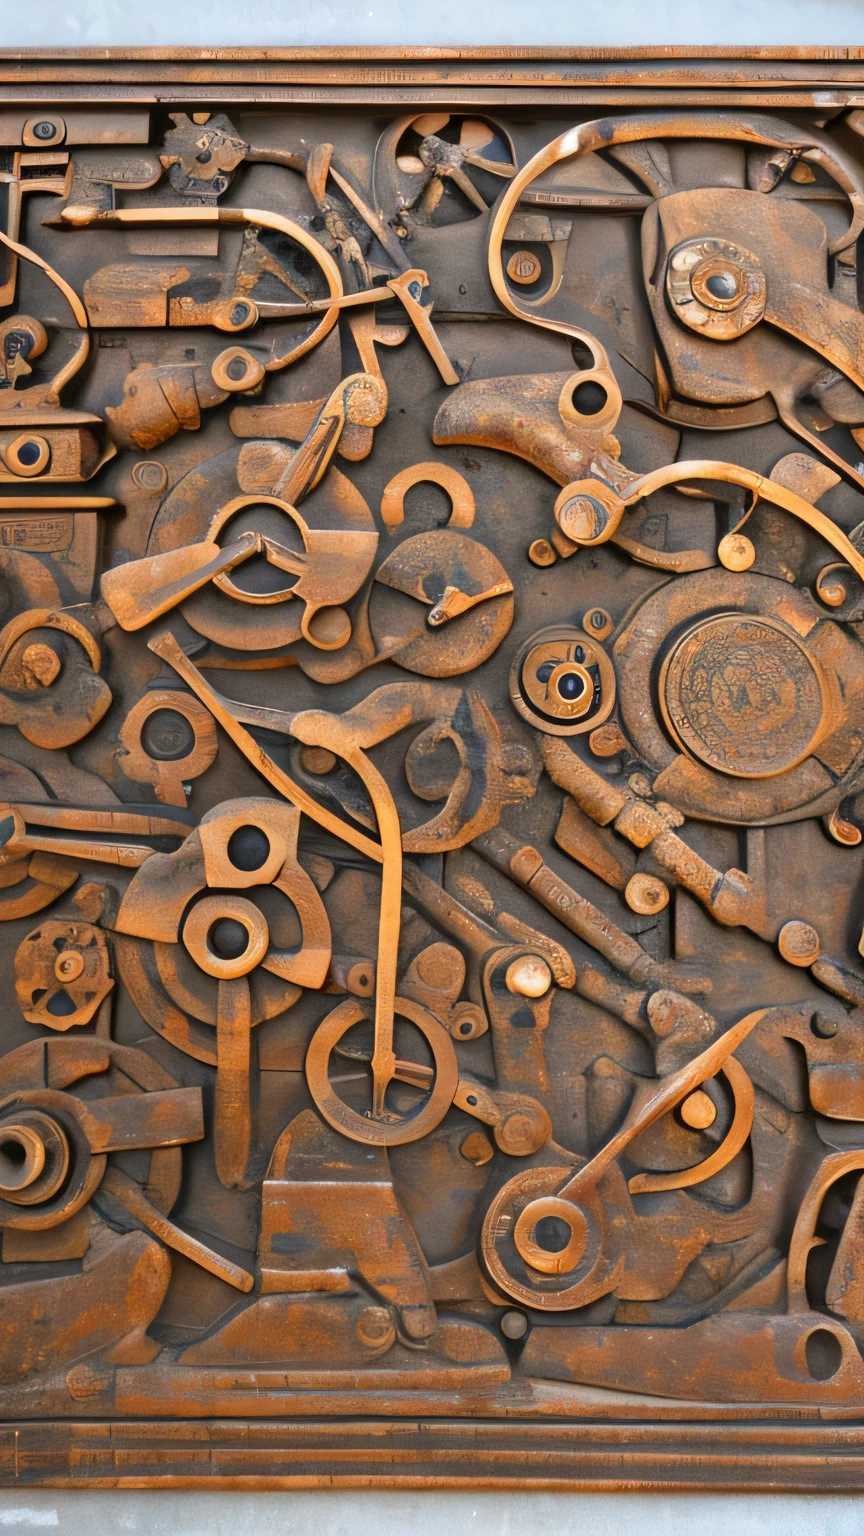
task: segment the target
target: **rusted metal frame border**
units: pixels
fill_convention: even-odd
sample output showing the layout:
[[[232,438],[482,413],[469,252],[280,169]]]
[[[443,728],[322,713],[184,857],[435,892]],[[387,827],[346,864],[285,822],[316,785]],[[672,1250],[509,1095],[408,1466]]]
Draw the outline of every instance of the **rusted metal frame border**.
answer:
[[[0,49],[0,103],[11,106],[96,102],[103,105],[209,104],[275,106],[283,103],[399,106],[406,102],[473,107],[647,106],[668,104],[831,109],[864,104],[864,48],[705,48],[685,46],[653,48],[220,48]]]
[[[560,115],[573,111],[589,117],[601,110],[664,108],[718,108],[843,111],[864,106],[864,86],[850,91],[763,91],[748,95],[727,91],[658,91],[581,89],[568,92],[515,90],[499,91],[461,88],[349,90],[345,88],[267,87],[266,97],[257,87],[152,86],[138,90],[105,90],[100,95],[95,88],[14,91],[0,83],[0,109],[62,110],[66,107],[82,107],[262,111],[288,108],[385,110],[395,113],[435,106],[453,111],[487,112],[529,110],[532,114]]]
[[[860,1492],[864,1475],[864,1420],[837,1426],[799,1418],[746,1424],[707,1419],[676,1422],[601,1420],[546,1424],[488,1420],[360,1419],[322,1421],[53,1421],[9,1424],[0,1431],[0,1488],[157,1488],[261,1490],[335,1488],[578,1491],[735,1492]]]
[[[487,88],[455,82],[436,86],[311,86],[302,84],[165,82],[152,81],[130,84],[10,84],[0,81],[0,109],[62,112],[64,107],[143,108],[268,111],[292,107],[403,111],[431,106],[484,112],[505,110],[557,115],[576,110],[590,116],[601,110],[656,107],[814,110],[832,113],[864,106],[864,83],[848,88],[780,88],[754,90],[714,89],[581,86],[566,90],[528,87]]]
[[[358,47],[354,48],[162,48],[0,49],[0,106],[46,108],[66,105],[278,107],[283,105],[403,108],[408,103],[478,110],[497,108],[555,109],[678,106],[839,110],[864,104],[864,48],[715,48],[678,46],[653,48]]]

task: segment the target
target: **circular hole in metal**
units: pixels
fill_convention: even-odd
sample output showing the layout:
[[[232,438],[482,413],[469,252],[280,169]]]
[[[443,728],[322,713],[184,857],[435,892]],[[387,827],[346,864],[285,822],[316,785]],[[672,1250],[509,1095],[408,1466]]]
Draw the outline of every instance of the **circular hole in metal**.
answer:
[[[188,757],[194,749],[196,740],[193,726],[188,719],[177,711],[169,709],[157,709],[146,719],[141,729],[141,745],[150,758],[159,761],[176,761]]]
[[[303,540],[298,527],[284,511],[267,503],[250,502],[227,521],[218,532],[218,541],[223,547],[251,531],[267,536],[288,551],[300,555],[304,552]],[[254,555],[227,573],[232,587],[251,596],[262,598],[289,591],[300,578],[296,573],[286,571],[271,563],[264,554]]]
[[[811,1030],[817,1036],[823,1038],[832,1038],[838,1033],[839,1025],[838,1021],[821,1011],[817,1011],[811,1018]]]
[[[25,1132],[18,1132],[17,1128],[0,1136],[0,1189],[10,1194],[27,1187],[40,1172],[39,1154],[40,1146],[37,1139]]]
[[[228,858],[235,868],[244,872],[251,872],[262,868],[266,863],[270,855],[270,843],[265,833],[256,825],[247,825],[236,829],[230,838],[227,847]]]
[[[563,1218],[556,1216],[545,1216],[538,1221],[534,1230],[533,1237],[537,1246],[547,1252],[554,1253],[563,1251],[571,1241],[572,1230]]]
[[[835,1376],[842,1363],[842,1347],[835,1333],[827,1329],[818,1328],[811,1332],[806,1341],[805,1348],[805,1355],[808,1371],[813,1379],[823,1381]]]
[[[578,699],[585,691],[585,680],[577,673],[563,673],[558,679],[556,686],[559,696],[565,701],[570,703]]]
[[[222,960],[232,960],[240,958],[246,951],[249,945],[249,933],[243,924],[234,919],[226,917],[217,920],[210,928],[207,935],[207,944],[213,954]]]
[[[727,301],[735,298],[737,291],[737,282],[733,273],[726,271],[721,271],[713,274],[706,279],[705,288],[713,297],[723,301]]]
[[[807,1360],[807,1368],[814,1381],[827,1381],[837,1374],[842,1362],[842,1347],[837,1335],[828,1329],[813,1329],[804,1347],[804,1354]]]
[[[585,416],[592,416],[598,414],[606,405],[608,398],[607,390],[597,380],[587,380],[577,385],[573,391],[572,402],[576,411]]]

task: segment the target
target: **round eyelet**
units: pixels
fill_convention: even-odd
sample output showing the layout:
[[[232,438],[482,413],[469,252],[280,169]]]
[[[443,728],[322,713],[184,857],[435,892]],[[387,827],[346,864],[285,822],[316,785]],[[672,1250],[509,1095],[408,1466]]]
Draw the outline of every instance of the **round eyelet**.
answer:
[[[40,149],[55,148],[64,142],[66,135],[66,123],[62,117],[44,116],[29,118],[23,126],[21,143],[23,147]]]
[[[744,247],[713,237],[685,240],[669,254],[666,275],[666,291],[672,312],[680,322],[703,336],[716,341],[732,340],[753,328],[764,315],[766,300],[766,278],[759,259]]]
[[[570,735],[594,729],[608,719],[615,702],[615,676],[613,666],[603,647],[583,630],[554,626],[537,634],[528,641],[515,659],[510,675],[510,696],[516,710],[535,727],[551,735]]]
[[[237,346],[228,348],[217,356],[211,365],[211,374],[214,384],[230,393],[249,390],[257,386],[264,377],[265,370],[260,361],[244,348]]]
[[[48,466],[50,459],[50,448],[45,438],[34,434],[22,433],[3,451],[3,460],[7,469],[15,475],[28,478],[40,475]]]
[[[269,944],[269,930],[265,917],[251,901],[233,894],[200,898],[192,907],[183,927],[183,941],[188,952],[197,965],[207,974],[222,980],[233,979],[247,974],[263,959]]]
[[[214,305],[210,315],[211,323],[219,330],[231,332],[244,331],[257,323],[259,317],[257,307],[254,301],[246,297],[236,297]]]
[[[578,371],[568,377],[559,395],[558,408],[562,421],[585,431],[597,432],[600,436],[613,431],[620,415],[623,402],[616,380],[608,366],[590,368]]]

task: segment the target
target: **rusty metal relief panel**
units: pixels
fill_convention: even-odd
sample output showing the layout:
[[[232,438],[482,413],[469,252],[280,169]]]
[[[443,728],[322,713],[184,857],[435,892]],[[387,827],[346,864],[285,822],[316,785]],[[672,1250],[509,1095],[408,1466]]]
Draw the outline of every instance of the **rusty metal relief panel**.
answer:
[[[0,145],[0,963],[5,980],[0,1067],[0,1454],[3,1480],[432,1480],[657,1481],[837,1486],[860,1475],[858,1418],[864,1409],[864,969],[861,946],[864,803],[864,112],[827,89],[758,104],[658,98],[521,106],[518,85],[487,101],[476,85],[341,106],[339,80],[318,106],[240,93],[100,89],[36,94],[6,64]]]

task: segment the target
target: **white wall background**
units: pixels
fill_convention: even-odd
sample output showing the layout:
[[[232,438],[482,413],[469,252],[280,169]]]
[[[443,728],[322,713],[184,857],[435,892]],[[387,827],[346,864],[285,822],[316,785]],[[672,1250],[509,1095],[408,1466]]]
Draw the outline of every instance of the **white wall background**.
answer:
[[[212,1494],[157,1492],[71,1492],[58,1495],[47,1491],[25,1495],[4,1495],[0,1501],[0,1530],[14,1536],[30,1536],[34,1531],[59,1536],[149,1536],[445,1536],[575,1536],[757,1536],[860,1536],[864,1505],[857,1496],[824,1497],[768,1495],[726,1496],[587,1494],[337,1493]]]
[[[148,45],[269,46],[439,45],[630,46],[657,44],[750,45],[864,45],[864,0],[650,0],[433,0],[221,0],[26,0],[0,0],[0,48]],[[106,1536],[123,1531],[151,1536],[424,1536],[620,1536],[719,1536],[725,1529],[739,1536],[860,1536],[864,1528],[864,1488],[860,1496],[593,1494],[333,1493],[9,1492],[0,1490],[0,1532],[56,1531],[58,1536]]]
[[[273,0],[149,0],[137,5],[128,0],[0,0],[0,47],[100,45],[368,45],[403,44],[532,45],[763,44],[864,45],[864,3],[860,0],[652,0],[648,5],[639,0],[457,0]]]

